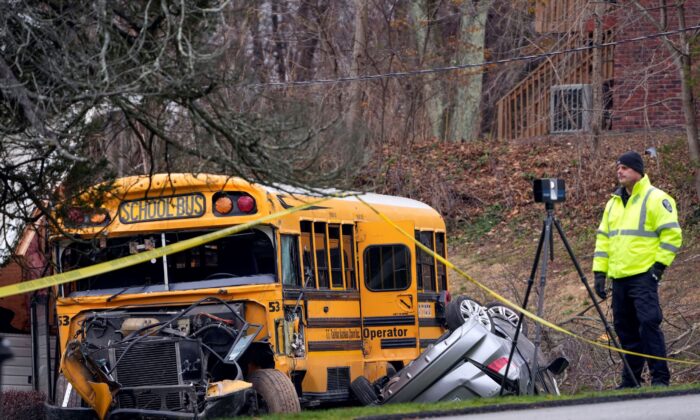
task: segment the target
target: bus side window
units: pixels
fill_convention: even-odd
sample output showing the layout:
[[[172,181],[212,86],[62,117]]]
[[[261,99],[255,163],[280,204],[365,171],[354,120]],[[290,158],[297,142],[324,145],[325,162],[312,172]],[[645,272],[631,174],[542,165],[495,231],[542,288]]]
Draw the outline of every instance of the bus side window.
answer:
[[[365,253],[365,281],[368,288],[373,291],[404,290],[410,286],[410,256],[409,249],[404,245],[374,245],[366,248]]]
[[[320,222],[316,222],[313,224],[314,234],[314,245],[318,278],[318,287],[327,289],[330,288],[329,267],[328,268],[329,262],[327,240],[326,223]]]
[[[423,252],[420,247],[416,244],[415,246],[416,264],[417,289],[420,291],[424,290],[423,283],[422,269],[421,260],[421,253]],[[414,234],[414,238],[420,242],[420,231],[415,229]]]
[[[298,287],[302,285],[299,277],[300,270],[299,263],[298,240],[296,235],[287,235],[283,234],[281,236],[282,272],[282,283],[286,286],[293,286]]]
[[[328,225],[328,245],[330,257],[331,284],[333,288],[343,288],[343,270],[341,260],[340,228],[339,225]]]
[[[352,225],[342,225],[342,244],[344,257],[343,261],[345,272],[345,282],[347,289],[357,289],[355,271],[354,226]]]
[[[436,262],[437,268],[437,275],[439,290],[447,290],[447,274],[445,265],[438,261]],[[446,254],[446,250],[445,233],[441,232],[436,232],[436,253],[445,259]]]
[[[310,273],[312,280],[307,287],[316,287],[320,289],[357,289],[356,277],[355,258],[354,226],[349,224],[345,225],[336,224],[332,225],[322,222],[301,221],[300,225],[301,253],[304,273]],[[314,286],[315,280],[319,282]]]
[[[436,291],[435,280],[435,260],[433,256],[425,252],[416,245],[416,265],[418,280],[419,290],[432,291]],[[415,231],[415,235],[419,242],[433,251],[435,251],[433,236],[433,231]]]
[[[305,221],[300,222],[301,240],[304,274],[304,287],[314,288],[316,287],[315,280],[315,271],[312,251],[313,247],[312,240],[312,231],[311,222]]]

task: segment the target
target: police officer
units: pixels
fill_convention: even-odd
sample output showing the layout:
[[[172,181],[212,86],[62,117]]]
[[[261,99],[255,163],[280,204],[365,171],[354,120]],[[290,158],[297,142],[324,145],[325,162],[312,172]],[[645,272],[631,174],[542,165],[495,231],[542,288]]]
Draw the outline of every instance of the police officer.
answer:
[[[659,302],[658,287],[665,269],[674,259],[681,245],[682,237],[674,199],[663,191],[652,186],[648,176],[644,174],[644,162],[638,153],[630,151],[622,155],[617,161],[617,177],[621,185],[613,194],[607,204],[598,230],[593,263],[596,293],[604,300],[608,295],[605,289],[606,277],[612,280],[612,305],[615,329],[623,349],[639,353],[665,357],[666,351],[664,336],[660,328],[662,314]],[[618,388],[634,387],[635,383],[641,383],[641,375],[645,360],[648,365],[653,385],[668,386],[670,378],[667,362],[624,354],[635,377],[631,377],[627,370],[623,369],[622,380]]]

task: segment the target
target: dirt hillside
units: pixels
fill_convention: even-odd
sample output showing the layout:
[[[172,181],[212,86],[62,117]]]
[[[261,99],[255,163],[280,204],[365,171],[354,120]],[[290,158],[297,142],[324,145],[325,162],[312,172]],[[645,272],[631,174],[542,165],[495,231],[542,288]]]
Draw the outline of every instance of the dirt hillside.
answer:
[[[596,229],[606,201],[616,186],[614,167],[615,158],[627,150],[642,152],[651,147],[657,149],[657,158],[645,156],[646,171],[654,185],[667,191],[676,199],[684,234],[684,244],[673,265],[667,270],[660,290],[665,319],[663,326],[670,352],[674,357],[700,360],[700,343],[696,330],[700,325],[700,293],[695,292],[700,279],[700,209],[694,195],[688,168],[687,149],[683,132],[612,133],[602,138],[595,153],[587,136],[565,136],[541,138],[526,142],[498,143],[492,142],[407,144],[383,148],[380,158],[371,164],[371,169],[359,183],[378,192],[408,196],[426,202],[440,211],[448,221],[449,259],[474,278],[509,298],[522,303],[545,213],[544,206],[532,200],[532,179],[553,177],[564,178],[567,189],[567,201],[554,209],[587,277],[592,282],[591,263]],[[591,306],[591,301],[559,238],[555,236],[554,259],[550,264],[544,290],[546,318],[589,338],[605,340],[604,330]],[[620,363],[616,356],[549,331],[544,331],[545,344],[552,356],[564,354],[573,362],[562,382],[564,390],[601,389],[613,386]],[[454,294],[467,294],[484,303],[494,300],[455,273],[451,273],[450,282]],[[673,382],[686,382],[700,379],[700,367],[672,364]],[[608,298],[602,305],[608,319],[612,319]],[[534,309],[537,296],[533,292],[528,309]]]

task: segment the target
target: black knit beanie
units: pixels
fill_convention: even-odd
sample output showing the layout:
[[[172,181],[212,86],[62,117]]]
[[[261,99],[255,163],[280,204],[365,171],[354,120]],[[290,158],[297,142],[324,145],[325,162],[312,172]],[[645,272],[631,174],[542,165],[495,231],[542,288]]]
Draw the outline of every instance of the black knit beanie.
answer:
[[[626,166],[644,176],[644,163],[642,157],[637,153],[633,151],[628,151],[620,156],[617,161],[617,165],[621,164]]]

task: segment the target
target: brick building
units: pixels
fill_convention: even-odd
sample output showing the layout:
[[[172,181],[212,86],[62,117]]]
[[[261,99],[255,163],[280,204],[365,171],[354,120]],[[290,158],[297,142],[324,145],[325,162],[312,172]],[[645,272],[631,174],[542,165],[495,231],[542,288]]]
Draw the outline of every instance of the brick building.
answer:
[[[54,346],[48,334],[52,323],[53,308],[47,299],[46,290],[0,298],[0,335],[8,339],[13,357],[2,364],[2,390],[11,389],[28,391],[33,389],[47,391],[52,368],[49,359],[53,353],[47,349]],[[0,287],[44,276],[47,267],[44,246],[44,224],[40,221],[25,228],[10,260],[0,270]]]
[[[40,277],[44,262],[43,251],[40,236],[32,226],[24,231],[11,258],[4,267],[0,268],[0,287],[18,283],[25,280]],[[0,298],[0,333],[30,333],[30,316],[29,312],[30,302],[30,295],[24,294]]]
[[[5,333],[29,333],[30,328],[29,321],[29,298],[26,294],[1,298],[0,299],[0,334]],[[19,262],[12,260],[7,265],[0,269],[0,286],[4,286],[17,283],[23,278],[23,270]]]
[[[657,26],[662,22],[660,2],[653,0],[640,0],[646,12],[639,11],[627,0],[603,3],[581,0],[537,1],[535,11],[535,28],[555,49],[564,50],[587,46],[593,43],[594,22],[592,14],[596,6],[601,16],[602,41],[616,44],[602,49],[601,79],[605,100],[602,128],[623,131],[651,128],[684,128],[685,122],[681,97],[681,82],[678,67],[661,37],[653,37],[661,32],[679,30],[678,10],[674,5],[666,7],[667,25]],[[524,138],[557,133],[590,131],[593,104],[592,93],[595,81],[592,49],[552,56],[527,75],[498,102],[498,137],[504,139]],[[684,2],[685,28],[700,23],[700,0]],[[668,36],[673,43],[680,44],[680,34]],[[649,39],[627,41],[652,35]],[[653,17],[654,23],[646,15]]]
[[[614,49],[614,86],[612,98],[612,128],[616,130],[629,130],[647,128],[683,127],[685,123],[681,97],[681,81],[678,68],[661,38],[656,38],[616,45]],[[659,28],[641,14],[630,14],[624,9],[613,10],[616,23],[615,38],[619,40],[636,38],[661,32]],[[686,27],[700,23],[700,1],[687,1],[684,6]],[[677,10],[673,7],[668,8],[668,23],[662,31],[671,31],[679,29]],[[660,2],[647,0],[640,3],[649,8],[648,12],[657,22],[661,22],[660,9],[655,7]],[[670,35],[669,39],[678,44],[680,35]]]

